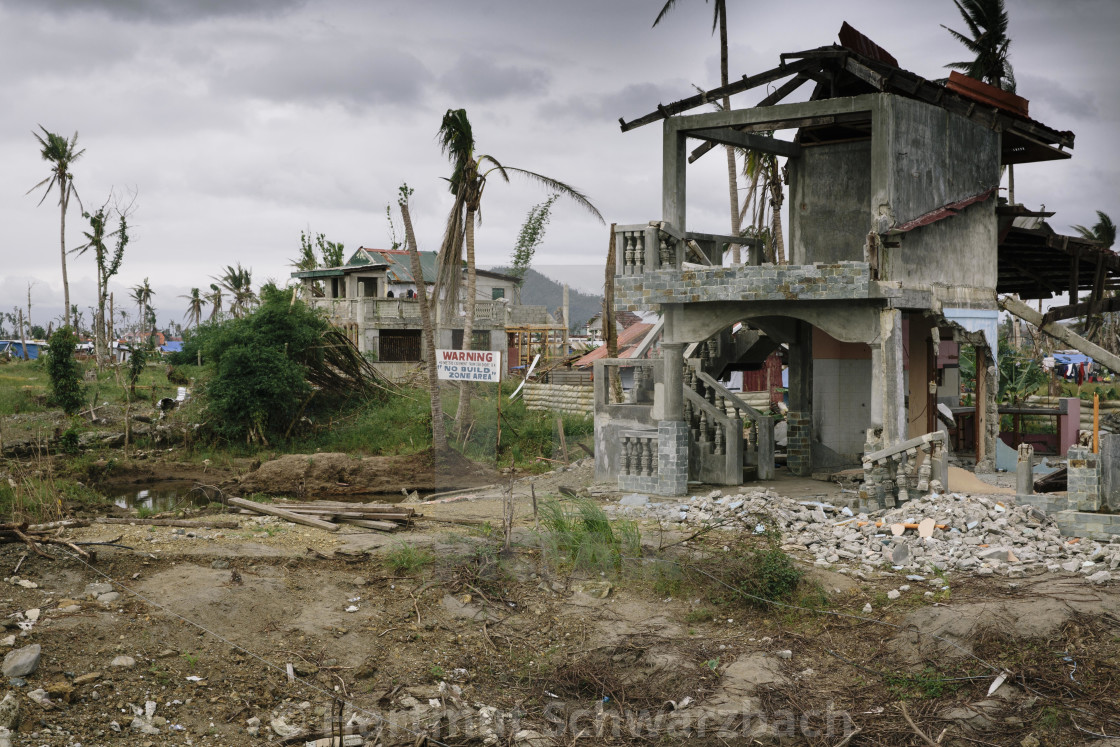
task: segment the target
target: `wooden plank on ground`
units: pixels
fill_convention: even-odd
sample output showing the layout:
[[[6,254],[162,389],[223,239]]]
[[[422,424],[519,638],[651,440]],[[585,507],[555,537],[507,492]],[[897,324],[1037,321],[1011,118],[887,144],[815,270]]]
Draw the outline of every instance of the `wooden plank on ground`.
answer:
[[[350,525],[382,531],[394,531],[400,528],[400,525],[392,522],[351,518],[344,518],[343,521]]]
[[[278,517],[294,523],[315,527],[334,532],[339,529],[339,525],[326,521],[298,514],[294,512],[272,506],[234,497],[225,499],[229,505],[259,513]]]

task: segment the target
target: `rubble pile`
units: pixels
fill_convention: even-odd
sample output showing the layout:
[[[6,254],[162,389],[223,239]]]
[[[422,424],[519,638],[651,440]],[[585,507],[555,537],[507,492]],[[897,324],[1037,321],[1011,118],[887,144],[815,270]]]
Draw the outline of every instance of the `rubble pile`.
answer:
[[[766,488],[728,496],[717,490],[679,502],[641,504],[634,496],[626,496],[617,512],[633,515],[636,511],[686,531],[710,524],[731,531],[779,531],[786,546],[800,546],[813,555],[818,566],[855,566],[865,571],[885,568],[932,573],[965,571],[981,575],[1022,576],[1043,571],[1079,573],[1098,583],[1108,581],[1120,565],[1120,542],[1104,543],[1062,536],[1056,524],[1037,508],[985,496],[953,494],[932,494],[887,510],[859,514],[818,501],[795,501]]]

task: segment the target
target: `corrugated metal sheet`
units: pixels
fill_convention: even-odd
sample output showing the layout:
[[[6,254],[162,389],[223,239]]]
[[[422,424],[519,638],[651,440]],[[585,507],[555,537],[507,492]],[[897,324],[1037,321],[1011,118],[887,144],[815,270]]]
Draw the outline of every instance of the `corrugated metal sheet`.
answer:
[[[940,207],[917,218],[894,227],[891,232],[907,232],[919,227],[928,225],[957,214],[957,212],[975,203],[986,201],[995,193],[995,187],[977,195]]]
[[[960,73],[954,70],[950,74],[946,85],[947,89],[977,102],[987,104],[1028,119],[1029,100],[966,75]]]
[[[898,60],[891,54],[857,30],[845,21],[842,26],[838,36],[841,46],[867,57],[899,68]]]

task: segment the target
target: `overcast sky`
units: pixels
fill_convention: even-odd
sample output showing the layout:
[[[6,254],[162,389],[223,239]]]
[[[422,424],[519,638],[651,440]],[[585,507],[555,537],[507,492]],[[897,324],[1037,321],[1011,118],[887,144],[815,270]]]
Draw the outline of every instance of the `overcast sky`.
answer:
[[[32,133],[38,124],[69,137],[76,129],[85,154],[73,167],[75,185],[87,208],[104,202],[112,190],[136,193],[133,232],[116,292],[150,277],[161,324],[182,318],[186,303],[178,298],[237,261],[251,268],[256,282],[287,279],[302,228],[322,233],[351,249],[390,245],[385,210],[403,180],[415,189],[413,212],[421,250],[436,250],[451,198],[442,177],[450,172],[434,138],[445,109],[466,108],[482,153],[569,182],[587,193],[609,222],[636,223],[660,217],[660,126],[620,134],[618,123],[693,93],[691,85],[718,85],[718,41],[711,33],[711,4],[683,0],[657,29],[650,28],[663,0],[502,0],[397,2],[332,0],[0,0],[0,279],[0,311],[25,302],[29,282],[37,324],[62,313],[57,201],[25,192],[49,173]],[[1120,220],[1116,134],[1120,129],[1117,83],[1120,4],[1112,0],[1008,0],[1013,67],[1033,118],[1077,135],[1073,159],[1018,167],[1017,198],[1059,212],[1051,222],[1060,230],[1094,221],[1097,208]],[[952,0],[728,2],[732,78],[774,67],[780,53],[831,44],[845,19],[895,55],[903,67],[930,78],[945,76],[943,64],[967,55],[939,24],[964,29]],[[535,265],[547,273],[566,276],[591,291],[600,287],[608,230],[572,205],[558,205]],[[547,195],[531,183],[490,181],[477,242],[482,267],[507,261],[525,212]],[[726,160],[713,153],[690,168],[688,223],[695,230],[727,231]],[[71,300],[85,309],[94,302],[93,258],[70,259]],[[67,247],[79,245],[84,222],[75,208],[68,217]],[[733,105],[752,106],[761,94],[740,95]]]

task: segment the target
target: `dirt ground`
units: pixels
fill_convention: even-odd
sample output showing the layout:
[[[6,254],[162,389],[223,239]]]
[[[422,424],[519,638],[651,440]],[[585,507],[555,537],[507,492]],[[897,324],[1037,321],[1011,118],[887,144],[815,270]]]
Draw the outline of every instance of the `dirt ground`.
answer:
[[[1053,574],[1012,580],[961,575],[911,582],[915,592],[890,601],[884,594],[906,580],[888,572],[861,579],[814,567],[809,573],[822,597],[804,610],[710,603],[659,564],[686,563],[735,539],[717,533],[666,549],[686,537],[641,525],[643,551],[618,572],[569,572],[546,558],[531,506],[569,491],[599,494],[588,459],[569,468],[528,479],[479,472],[493,487],[444,495],[416,507],[425,517],[403,532],[385,534],[346,527],[336,534],[267,517],[191,514],[193,521],[236,520],[237,530],[100,524],[66,531],[72,541],[102,543],[92,564],[52,548],[53,560],[34,556],[22,544],[1,545],[4,652],[41,645],[39,668],[2,686],[18,706],[12,745],[188,745],[304,744],[345,722],[353,744],[431,744],[573,744],[1040,745],[1108,745],[1094,734],[1120,734],[1120,589]],[[361,460],[319,454],[275,470],[291,481],[316,469],[318,485],[366,468]],[[827,500],[837,486],[787,478],[771,484],[784,495]],[[514,495],[515,513],[510,552],[502,553],[503,492]],[[274,468],[247,464],[221,476],[245,469],[255,491]],[[134,472],[184,476],[187,466],[154,465]],[[409,553],[428,554],[432,562],[412,568]],[[988,695],[997,675],[1005,669],[1007,681]]]

